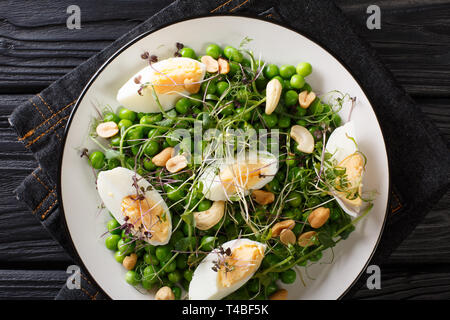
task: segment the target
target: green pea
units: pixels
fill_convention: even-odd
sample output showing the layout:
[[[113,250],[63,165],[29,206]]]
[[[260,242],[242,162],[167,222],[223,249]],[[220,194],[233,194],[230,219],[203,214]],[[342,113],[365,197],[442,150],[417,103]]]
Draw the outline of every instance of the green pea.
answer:
[[[134,242],[130,242],[130,240],[126,239],[120,239],[117,244],[117,248],[122,254],[126,255],[130,254],[134,251],[135,245],[135,243]]]
[[[176,259],[176,267],[179,269],[184,270],[187,266],[187,259],[185,255],[183,254],[179,255],[178,255]]]
[[[144,154],[148,156],[152,156],[156,155],[159,151],[160,147],[158,142],[154,140],[150,140],[152,141],[148,141],[144,149]]]
[[[294,207],[299,207],[302,203],[302,196],[300,192],[294,191],[295,192],[291,192],[288,197],[287,202],[289,205],[290,206],[296,208]]]
[[[123,261],[125,257],[125,255],[121,253],[121,252],[117,250],[114,255],[115,259],[118,263],[123,263]]]
[[[171,257],[172,255],[171,250],[173,249],[172,247],[168,245],[163,245],[165,246],[158,246],[156,249],[155,253],[157,258],[160,262],[164,262],[168,261]]]
[[[169,273],[168,276],[168,280],[172,283],[176,283],[180,281],[182,277],[180,272],[177,270],[174,271]]]
[[[170,147],[173,147],[179,144],[181,142],[175,136],[173,133],[174,132],[172,132],[167,135],[165,140]]]
[[[201,246],[202,250],[208,251],[212,251],[215,247],[216,242],[217,238],[212,236],[203,236],[201,240]]]
[[[237,115],[240,115],[239,118],[245,121],[249,121],[251,118],[251,112],[245,112],[246,110],[246,108],[238,108],[234,110]]]
[[[295,74],[291,77],[290,82],[290,84],[292,88],[297,89],[302,89],[305,84],[305,80],[303,76],[296,74]]]
[[[212,202],[209,200],[206,199],[202,200],[199,204],[197,208],[198,211],[205,211],[209,209],[212,205]]]
[[[174,292],[175,300],[180,300],[181,298],[181,296],[182,292],[180,287],[176,286],[173,286],[171,287],[173,294]]]
[[[110,145],[113,146],[120,146],[120,143],[121,137],[118,135],[115,136],[110,139]]]
[[[155,254],[156,248],[158,247],[148,244],[147,244],[144,249],[145,249],[146,252],[149,253]]]
[[[183,114],[189,113],[188,112],[191,106],[191,100],[187,98],[183,97],[176,102],[175,108],[178,113]]]
[[[298,94],[296,91],[292,90],[287,90],[284,96],[284,98],[285,104],[288,106],[292,106],[298,103]]]
[[[279,73],[282,78],[286,79],[290,79],[296,72],[296,68],[292,65],[282,65],[279,70]]]
[[[184,279],[186,279],[189,283],[192,279],[193,275],[193,271],[188,269],[189,270],[185,270],[183,274]]]
[[[101,169],[105,164],[105,155],[100,151],[93,151],[89,157],[91,165],[94,169]]]
[[[108,160],[108,169],[111,170],[115,168],[120,166],[120,160],[117,158],[112,158]]]
[[[216,44],[211,44],[207,46],[205,51],[206,53],[206,55],[208,55],[214,58],[214,59],[218,59],[222,53],[222,49]]]
[[[217,85],[212,81],[207,81],[209,82],[203,82],[201,86],[202,93],[206,91],[207,94],[215,94],[217,89]]]
[[[282,86],[284,90],[293,90],[294,88],[292,87],[289,79],[285,79],[283,80],[283,84]]]
[[[116,123],[117,123],[121,120],[120,119],[115,113],[111,112],[107,112],[104,116],[103,119],[104,122],[108,122],[112,121]]]
[[[230,69],[229,75],[230,74],[232,76],[239,72],[240,71],[240,67],[239,64],[233,61],[229,61]]]
[[[133,125],[133,122],[131,120],[125,119],[121,119],[123,120],[120,120],[118,124],[118,128],[121,130],[125,130]]]
[[[190,58],[192,59],[196,59],[197,57],[195,51],[191,48],[187,47],[183,47],[185,48],[181,49],[179,53],[180,53],[182,57]]]
[[[302,76],[305,77],[311,74],[312,72],[312,67],[310,63],[304,62],[300,62],[302,63],[298,63],[296,67],[296,72],[297,74]]]
[[[191,228],[192,227],[188,224],[184,223],[182,227],[184,235],[187,236],[189,236],[189,231]]]
[[[274,293],[278,290],[278,288],[276,284],[272,282],[273,283],[271,283],[265,288],[267,296],[268,295],[270,295]]]
[[[131,146],[141,143],[143,138],[143,132],[141,128],[137,127],[136,128],[130,129],[127,134],[126,138],[127,140],[127,144]]]
[[[130,110],[125,108],[121,108],[119,111],[118,115],[120,119],[124,119],[129,120],[133,122],[136,120],[137,116],[136,112]]]
[[[190,99],[191,105],[195,107],[199,107],[202,106],[202,102],[203,98],[200,94],[196,93],[198,94],[193,94],[189,96],[193,99]]]
[[[120,224],[114,219],[112,219],[108,221],[107,226],[108,231],[112,234],[120,235],[122,231],[120,228]]]
[[[142,284],[144,287],[144,279],[146,283],[146,285],[150,285],[150,286],[155,283],[159,280],[156,274],[158,271],[157,267],[150,265],[144,269],[143,274]]]
[[[113,250],[115,251],[117,250],[119,241],[121,240],[119,235],[113,234],[105,239],[105,245],[109,250]]]
[[[151,159],[147,158],[146,157],[143,161],[143,165],[146,170],[148,171],[152,171],[156,170],[157,166],[153,163]]]
[[[167,273],[168,273],[172,272],[176,270],[176,261],[173,261],[169,263],[165,262],[161,262],[161,268],[165,268],[163,270]]]
[[[217,83],[217,92],[219,96],[223,96],[222,95],[229,87],[229,83],[225,81],[221,81]]]
[[[232,101],[231,103],[227,103],[227,106],[220,111],[220,115],[221,114],[224,116],[228,116],[233,114],[235,109],[234,103]]]
[[[230,60],[239,63],[243,61],[243,57],[242,53],[235,48],[231,46],[226,46],[224,49],[224,55]]]
[[[149,265],[157,265],[159,264],[159,260],[157,258],[155,254],[151,253],[146,253],[143,258],[145,263]]]
[[[281,116],[283,117],[280,117],[278,121],[278,125],[279,127],[284,129],[285,128],[289,128],[291,124],[291,121],[290,117],[286,116]]]
[[[273,64],[269,64],[264,68],[263,73],[265,78],[270,79],[274,78],[274,77],[279,75],[279,69],[277,65]]]
[[[280,276],[282,282],[286,284],[291,284],[295,282],[296,278],[296,273],[293,269],[289,269],[289,270],[282,272]]]
[[[280,182],[279,181],[274,179],[267,184],[266,183],[265,189],[268,191],[275,193],[279,193],[281,190]]]
[[[310,260],[314,262],[319,261],[322,257],[323,253],[322,255],[322,251],[320,251],[312,255],[309,259]]]
[[[129,272],[128,270],[125,276],[125,279],[127,283],[134,286],[138,284],[140,281],[138,274],[134,271],[130,270]]]
[[[262,116],[264,122],[267,126],[269,128],[275,128],[278,122],[278,118],[277,114],[273,113],[269,115],[265,113]]]
[[[184,189],[177,188],[169,189],[168,187],[167,196],[168,198],[174,202],[181,200],[182,198],[186,196],[186,193]]]

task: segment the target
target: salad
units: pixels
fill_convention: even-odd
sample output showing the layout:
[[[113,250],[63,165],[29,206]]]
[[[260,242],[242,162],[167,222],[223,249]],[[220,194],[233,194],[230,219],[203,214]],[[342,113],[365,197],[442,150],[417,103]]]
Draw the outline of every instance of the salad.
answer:
[[[142,292],[153,291],[156,299],[288,299],[288,291],[281,285],[294,283],[308,266],[322,259],[322,252],[348,237],[357,222],[370,211],[372,204],[362,193],[362,182],[367,159],[359,149],[353,123],[349,120],[343,125],[338,112],[346,101],[354,105],[355,99],[339,93],[319,97],[306,81],[313,68],[307,61],[279,66],[264,61],[246,48],[248,38],[238,48],[209,43],[202,55],[178,42],[173,57],[162,59],[147,52],[140,57],[149,64],[118,89],[117,98],[120,108],[104,107],[93,120],[89,137],[98,146],[97,150],[83,150],[82,154],[94,170],[99,196],[111,216],[104,235],[106,248],[113,252],[115,260],[126,269],[125,281]]]

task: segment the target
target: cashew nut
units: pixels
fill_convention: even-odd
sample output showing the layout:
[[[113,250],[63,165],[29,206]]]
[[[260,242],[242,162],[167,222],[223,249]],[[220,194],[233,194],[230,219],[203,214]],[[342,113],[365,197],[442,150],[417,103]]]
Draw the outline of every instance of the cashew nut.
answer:
[[[175,300],[175,296],[171,288],[167,286],[163,286],[165,287],[162,287],[156,292],[155,297],[156,300]]]
[[[314,210],[309,214],[308,219],[309,224],[310,222],[311,227],[316,229],[319,228],[325,224],[328,219],[330,215],[330,208],[320,207]]]
[[[108,121],[110,122],[106,122],[100,123],[96,128],[97,135],[103,138],[108,138],[112,137],[118,133],[119,129],[118,130],[118,125],[113,121]]]
[[[166,163],[166,167],[169,172],[174,173],[178,172],[184,168],[188,165],[188,162],[185,156],[183,155],[177,155],[177,156],[170,158]]]
[[[293,229],[295,225],[295,221],[290,219],[289,220],[285,220],[277,223],[272,227],[272,237],[278,237],[283,229]]]
[[[315,244],[315,238],[317,233],[314,231],[311,231],[303,233],[298,237],[298,241],[297,242],[299,246],[304,247],[308,247]]]
[[[222,58],[220,58],[218,59],[219,69],[219,73],[221,74],[225,74],[229,73],[230,69],[230,68],[229,64],[227,60]]]
[[[198,212],[193,213],[195,221],[195,225],[198,229],[203,230],[208,230],[219,222],[222,218],[224,214],[225,210],[225,201],[215,201],[209,209],[204,211]]]
[[[261,190],[254,190],[251,195],[252,199],[256,202],[261,205],[266,205],[271,203],[274,202],[275,198],[275,196],[272,192]]]
[[[297,240],[295,235],[292,230],[288,229],[283,229],[280,234],[280,241],[284,244],[286,245],[293,244],[291,245],[295,244],[296,240]]]
[[[137,262],[137,255],[134,253],[133,253],[128,256],[125,257],[122,263],[125,268],[125,269],[129,270],[133,270]]]
[[[167,147],[159,153],[152,158],[152,162],[157,166],[158,166],[162,167],[166,165],[167,161],[172,157],[172,154],[174,150],[175,149],[171,147]]]
[[[276,292],[269,296],[269,300],[287,300],[288,292],[286,289],[281,289],[277,291]]]
[[[208,55],[206,55],[201,57],[201,61],[206,67],[206,71],[210,73],[216,73],[219,69],[219,64],[217,60],[216,60],[212,57]]]
[[[196,93],[200,90],[201,84],[197,82],[196,83],[193,79],[187,78],[184,81],[184,86],[187,91],[192,94]]]
[[[276,108],[280,99],[281,94],[282,90],[282,85],[278,79],[273,79],[268,82],[268,83],[266,87],[266,104],[265,113],[270,115]]]
[[[296,125],[292,126],[290,131],[290,135],[297,143],[297,149],[302,152],[307,153],[312,153],[314,149],[314,138],[310,132],[304,127],[299,125]]]
[[[304,109],[307,109],[316,98],[316,95],[313,91],[309,92],[305,90],[300,93],[298,97],[299,101],[300,107]]]

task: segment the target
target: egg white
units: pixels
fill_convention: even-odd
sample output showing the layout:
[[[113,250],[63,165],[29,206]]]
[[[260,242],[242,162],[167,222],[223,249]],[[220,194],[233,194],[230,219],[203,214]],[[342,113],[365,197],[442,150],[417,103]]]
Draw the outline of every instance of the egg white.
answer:
[[[263,163],[268,174],[249,189],[244,190],[244,195],[248,195],[251,190],[255,190],[263,188],[268,183],[272,181],[278,170],[278,159],[271,153],[263,151],[257,152],[250,152],[239,156],[235,158],[222,159],[207,167],[199,178],[199,180],[203,185],[203,189],[202,191],[206,198],[213,201],[225,201],[230,199],[233,194],[227,194],[219,176],[219,172],[236,163],[254,163],[258,160]]]
[[[147,190],[144,194],[146,198],[156,203],[163,208],[169,223],[169,233],[166,241],[162,242],[145,238],[147,242],[153,245],[163,245],[168,243],[170,239],[172,231],[172,224],[169,209],[167,205],[159,193],[151,187],[149,182],[131,170],[122,167],[118,167],[107,171],[102,171],[98,174],[97,185],[98,192],[105,206],[119,223],[122,224],[125,222],[121,207],[122,200],[128,196],[136,194],[136,189],[133,185],[133,177],[136,175],[138,187]]]
[[[141,96],[138,92],[141,85],[135,82],[135,78],[140,78],[140,83],[152,82],[153,77],[158,74],[157,70],[164,69],[166,65],[175,64],[183,64],[183,62],[196,62],[202,71],[201,81],[204,77],[206,72],[206,66],[202,63],[193,59],[180,57],[163,60],[152,64],[152,66],[145,67],[128,80],[119,90],[116,97],[117,101],[127,108],[135,112],[154,113],[162,112],[159,107],[152,94],[152,88],[148,87],[141,91]],[[172,93],[158,94],[158,98],[164,111],[174,108],[176,101],[182,97],[180,94],[174,92]],[[190,95],[190,93],[184,89],[181,93],[186,95]]]
[[[331,134],[326,145],[326,151],[332,155],[332,159],[334,159],[337,163],[341,163],[344,159],[358,151],[358,148],[355,142],[357,141],[353,122],[349,121],[344,125],[335,129]],[[354,206],[350,204],[343,201],[340,197],[335,195],[334,197],[343,210],[348,214],[355,217],[359,214],[361,208],[358,206]]]
[[[240,288],[253,276],[254,272],[230,286],[226,288],[220,287],[218,281],[218,273],[212,270],[214,263],[217,259],[217,254],[212,250],[196,268],[189,286],[189,300],[218,300],[227,296]],[[235,248],[247,243],[257,245],[265,252],[266,246],[258,242],[247,239],[234,239],[223,244],[222,246],[224,250]],[[255,269],[255,273],[259,266],[259,264]]]

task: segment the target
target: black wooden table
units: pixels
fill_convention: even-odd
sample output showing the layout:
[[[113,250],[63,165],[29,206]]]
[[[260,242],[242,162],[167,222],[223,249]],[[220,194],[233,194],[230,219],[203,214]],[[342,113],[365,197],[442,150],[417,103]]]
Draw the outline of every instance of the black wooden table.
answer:
[[[19,184],[38,164],[18,139],[7,121],[14,108],[62,76],[148,17],[151,6],[162,7],[171,0],[52,1],[44,0],[3,1],[0,6],[0,298],[19,299],[53,299],[67,278],[66,267],[72,263],[59,245],[52,239],[26,206],[15,199],[12,192]],[[336,0],[337,4],[354,24],[358,33],[374,47],[400,84],[420,106],[425,114],[433,120],[441,134],[450,142],[450,0],[396,0],[390,1],[368,0],[361,1]],[[357,294],[357,298],[432,299],[450,299],[450,191],[442,199],[415,230],[381,267],[381,290],[361,289]],[[67,6],[77,4],[81,9],[81,30],[70,30],[66,28]],[[381,10],[381,29],[369,30],[366,25],[368,5],[377,4]]]

